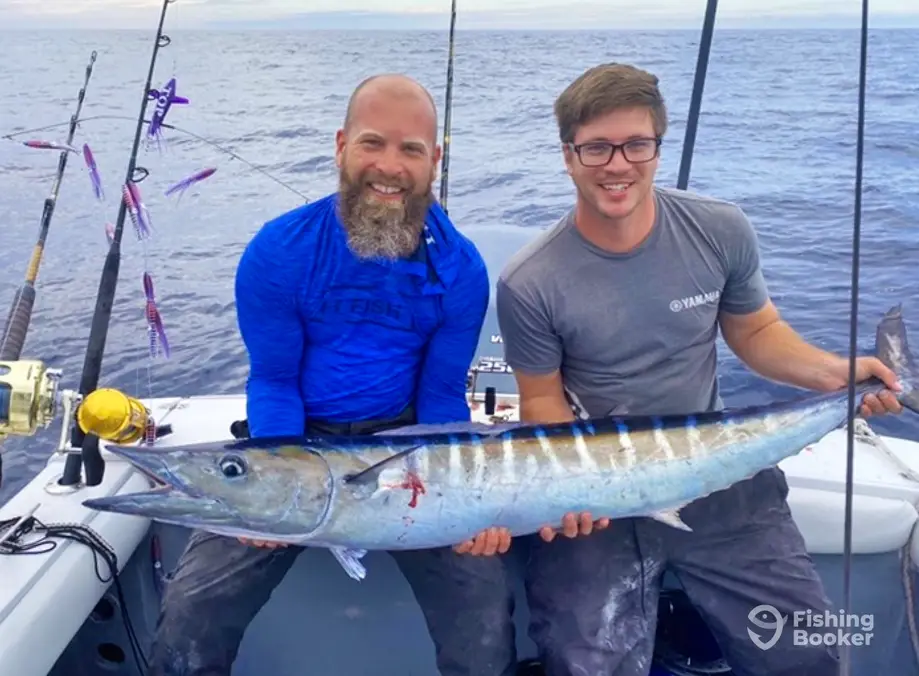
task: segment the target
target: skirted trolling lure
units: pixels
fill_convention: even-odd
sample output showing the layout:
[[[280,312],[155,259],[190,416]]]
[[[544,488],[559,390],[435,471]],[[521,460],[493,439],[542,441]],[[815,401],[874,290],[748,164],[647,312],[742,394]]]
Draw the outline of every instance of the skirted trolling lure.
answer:
[[[95,158],[88,143],[84,143],[81,151],[69,143],[35,139],[22,142],[25,146],[36,149],[50,150],[54,150],[78,154],[82,153],[91,181],[92,188],[97,199],[104,200],[104,192],[101,179]]]
[[[121,198],[124,203],[125,211],[133,226],[137,240],[143,245],[144,265],[142,283],[144,298],[144,311],[149,341],[149,358],[170,358],[171,350],[160,311],[157,304],[146,244],[153,234],[152,219],[137,184],[149,175],[148,170],[134,165],[130,174],[131,178],[122,185]],[[176,95],[177,81],[173,76],[162,90],[149,89],[147,99],[156,102],[153,114],[147,125],[146,141],[148,149],[151,144],[161,147],[163,124],[173,104],[189,104],[188,98]],[[31,148],[82,153],[89,176],[94,196],[101,201],[105,201],[105,192],[95,156],[89,144],[85,142],[80,150],[68,143],[43,140],[28,140],[23,144]],[[217,167],[209,167],[198,171],[170,185],[164,193],[168,197],[178,193],[180,199],[190,187],[210,177],[217,171]],[[114,243],[116,226],[108,221],[105,226],[106,239],[110,247]]]
[[[206,168],[181,180],[173,185],[165,191],[165,196],[170,196],[178,191],[180,198],[189,187],[213,175],[218,170],[215,168]]]
[[[122,187],[122,195],[128,215],[135,229],[138,241],[142,241],[151,236],[152,232],[152,225],[147,208],[143,201],[138,187],[134,181],[129,181]]]
[[[177,87],[177,81],[174,76],[166,84],[162,90],[150,89],[148,93],[148,100],[155,101],[156,103],[147,131],[146,138],[148,147],[154,143],[160,148],[163,139],[162,134],[163,124],[168,113],[172,106],[176,104],[182,105],[190,103],[187,98],[176,95]]]
[[[155,297],[152,277],[149,267],[149,259],[146,242],[152,235],[152,226],[148,211],[141,196],[140,191],[135,182],[129,180],[123,188],[123,197],[128,214],[134,226],[137,237],[143,246],[144,264],[144,270],[142,276],[142,282],[145,301],[144,310],[149,340],[149,352],[148,356],[152,359],[159,357],[169,358],[170,354],[169,344]]]
[[[150,346],[149,350],[151,356],[161,355],[168,358],[170,354],[170,348],[156,302],[152,278],[146,270],[143,274],[143,285],[146,302],[145,311],[147,321]]]
[[[23,142],[23,145],[28,147],[37,149],[54,150],[71,152],[77,155],[79,151],[74,147],[67,143],[43,140],[28,140]]]
[[[100,200],[104,200],[104,191],[96,162],[93,154],[88,144],[84,143],[82,150],[85,163],[88,170],[95,196]]]

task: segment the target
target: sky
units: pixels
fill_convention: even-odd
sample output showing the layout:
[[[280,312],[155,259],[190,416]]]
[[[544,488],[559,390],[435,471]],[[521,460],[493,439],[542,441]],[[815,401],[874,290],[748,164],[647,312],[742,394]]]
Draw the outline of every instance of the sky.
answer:
[[[187,28],[348,28],[387,29],[398,28],[445,29],[449,23],[450,0],[179,0],[168,10],[174,25],[171,30]],[[706,0],[491,0],[458,0],[457,30],[488,28],[506,29],[573,28],[699,28]],[[147,28],[156,23],[162,0],[0,0],[0,28]],[[857,27],[862,4],[857,0],[720,0],[718,8],[718,27]],[[919,27],[919,4],[910,0],[871,0],[871,26]]]

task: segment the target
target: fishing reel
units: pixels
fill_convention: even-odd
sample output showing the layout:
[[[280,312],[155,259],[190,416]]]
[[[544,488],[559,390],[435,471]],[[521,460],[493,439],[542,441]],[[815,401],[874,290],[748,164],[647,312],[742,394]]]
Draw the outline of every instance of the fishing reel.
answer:
[[[8,436],[32,436],[41,428],[45,428],[55,419],[58,409],[65,398],[69,399],[69,391],[61,391],[59,387],[62,370],[50,368],[39,360],[18,360],[16,361],[0,361],[0,441]]]
[[[86,434],[93,434],[103,440],[121,444],[130,444],[144,438],[149,444],[170,428],[158,430],[149,411],[141,401],[113,388],[102,388],[93,391],[84,398],[77,410],[76,421],[81,430]]]
[[[149,412],[140,401],[110,387],[95,390],[84,398],[74,391],[60,389],[61,370],[49,368],[39,360],[19,360],[15,361],[0,361],[0,440],[8,436],[32,436],[41,428],[46,428],[57,416],[59,410],[64,408],[65,425],[72,420],[71,411],[76,407],[76,422],[84,433],[92,433],[104,440],[119,443],[131,443],[151,434],[152,421]]]

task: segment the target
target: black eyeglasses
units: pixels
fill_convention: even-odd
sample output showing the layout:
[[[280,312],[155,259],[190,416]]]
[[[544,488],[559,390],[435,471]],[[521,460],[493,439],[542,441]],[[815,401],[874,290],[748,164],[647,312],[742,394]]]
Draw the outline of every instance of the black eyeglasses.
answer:
[[[584,166],[595,167],[603,166],[611,162],[617,150],[621,150],[626,161],[633,164],[649,162],[658,156],[662,138],[644,138],[632,139],[622,144],[614,144],[609,142],[595,141],[579,144],[568,143],[564,144],[576,153]]]

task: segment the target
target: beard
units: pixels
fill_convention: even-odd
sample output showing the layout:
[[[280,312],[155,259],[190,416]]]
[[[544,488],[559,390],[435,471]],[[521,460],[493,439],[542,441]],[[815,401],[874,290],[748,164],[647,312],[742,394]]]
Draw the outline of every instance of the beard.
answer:
[[[390,260],[407,257],[414,253],[418,246],[428,210],[433,201],[430,183],[423,192],[417,192],[415,183],[411,179],[395,180],[375,171],[367,170],[352,180],[343,167],[340,173],[340,217],[346,233],[349,248],[358,257],[364,259],[379,258]],[[369,183],[376,181],[389,185],[396,185],[404,190],[402,199],[396,200],[377,199]]]

